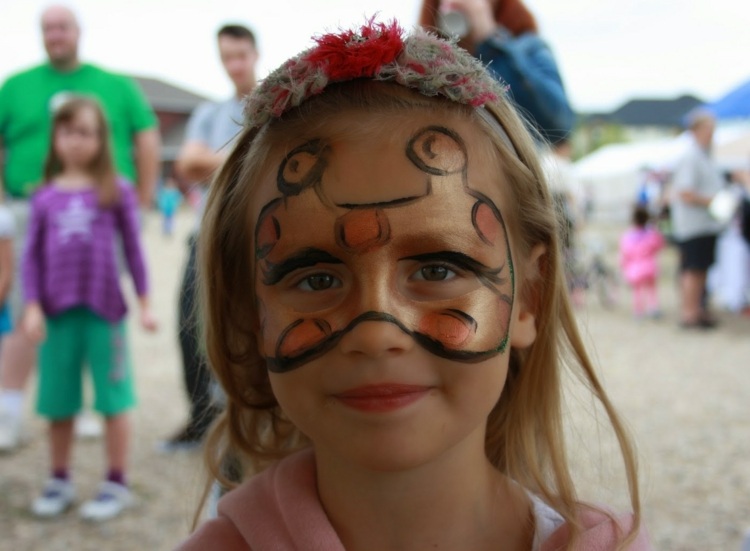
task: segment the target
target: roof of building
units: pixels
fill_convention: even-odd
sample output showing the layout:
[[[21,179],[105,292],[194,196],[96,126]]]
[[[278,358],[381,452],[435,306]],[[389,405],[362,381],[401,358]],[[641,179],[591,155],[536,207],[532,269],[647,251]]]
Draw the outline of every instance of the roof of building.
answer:
[[[149,102],[154,110],[179,113],[189,113],[201,103],[209,99],[203,96],[155,78],[138,76],[132,76],[141,87]]]
[[[626,126],[645,126],[678,127],[683,126],[683,117],[693,109],[704,104],[703,100],[691,95],[684,95],[674,99],[634,99],[627,102],[616,110],[606,115],[606,120]]]

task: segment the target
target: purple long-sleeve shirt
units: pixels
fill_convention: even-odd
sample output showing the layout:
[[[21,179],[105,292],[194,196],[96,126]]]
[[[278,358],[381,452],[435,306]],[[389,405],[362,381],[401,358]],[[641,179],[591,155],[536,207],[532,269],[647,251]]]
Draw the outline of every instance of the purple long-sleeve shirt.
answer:
[[[120,197],[116,204],[108,208],[99,207],[97,193],[93,190],[69,191],[60,189],[53,185],[44,186],[32,197],[30,221],[22,264],[22,279],[25,302],[40,302],[45,314],[53,316],[73,307],[83,306],[109,321],[119,321],[126,315],[127,308],[120,286],[117,263],[117,232],[121,234],[126,259],[138,296],[147,295],[147,280],[145,263],[140,239],[136,197],[131,187],[123,182],[118,182]]]

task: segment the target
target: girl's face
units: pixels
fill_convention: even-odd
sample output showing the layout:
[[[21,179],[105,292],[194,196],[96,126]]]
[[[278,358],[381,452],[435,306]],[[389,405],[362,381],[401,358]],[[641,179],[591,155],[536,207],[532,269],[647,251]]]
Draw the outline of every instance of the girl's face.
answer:
[[[61,122],[57,125],[54,136],[56,153],[65,168],[88,168],[99,153],[101,148],[100,127],[98,116],[94,109],[85,107],[78,110],[69,121]]]
[[[313,441],[319,454],[347,455],[377,468],[398,468],[424,462],[462,442],[483,453],[485,421],[505,385],[510,345],[527,341],[533,328],[516,299],[513,257],[503,212],[509,210],[499,163],[489,154],[485,136],[468,121],[442,114],[385,115],[356,112],[343,115],[331,122],[331,131],[355,127],[358,120],[369,132],[344,131],[344,140],[313,136],[294,144],[290,152],[273,160],[255,196],[255,286],[260,318],[259,347],[267,362],[274,391],[287,416]]]

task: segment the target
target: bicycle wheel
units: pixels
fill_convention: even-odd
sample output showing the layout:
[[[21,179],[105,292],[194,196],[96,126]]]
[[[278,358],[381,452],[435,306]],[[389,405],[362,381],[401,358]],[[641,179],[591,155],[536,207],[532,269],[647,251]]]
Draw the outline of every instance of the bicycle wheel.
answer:
[[[602,306],[607,309],[612,309],[618,304],[619,284],[617,276],[613,270],[602,264],[598,263],[594,270],[595,274],[595,291]]]

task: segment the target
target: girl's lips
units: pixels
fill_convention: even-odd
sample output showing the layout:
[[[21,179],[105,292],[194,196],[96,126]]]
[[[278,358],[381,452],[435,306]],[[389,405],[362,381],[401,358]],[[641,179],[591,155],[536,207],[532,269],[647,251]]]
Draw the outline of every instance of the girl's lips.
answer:
[[[348,390],[334,396],[346,406],[362,411],[371,412],[385,412],[399,409],[417,401],[427,395],[432,387],[426,386],[388,383],[388,384],[369,385]]]

